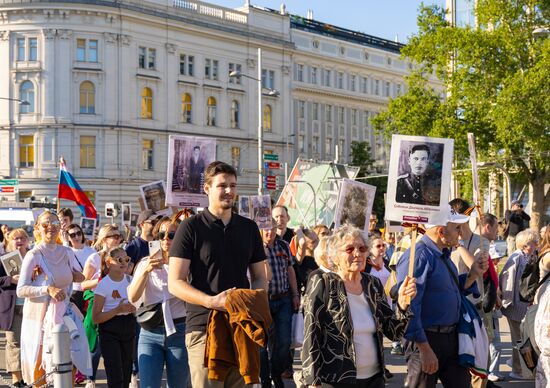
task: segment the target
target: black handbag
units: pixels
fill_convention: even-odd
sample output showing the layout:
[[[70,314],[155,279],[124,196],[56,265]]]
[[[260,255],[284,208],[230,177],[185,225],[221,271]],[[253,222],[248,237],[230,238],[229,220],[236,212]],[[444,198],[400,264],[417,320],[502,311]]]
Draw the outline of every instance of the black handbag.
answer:
[[[147,330],[151,330],[155,328],[164,324],[164,320],[162,308],[162,304],[160,302],[155,304],[151,304],[146,306],[142,305],[138,308],[135,314],[137,322],[143,329]]]

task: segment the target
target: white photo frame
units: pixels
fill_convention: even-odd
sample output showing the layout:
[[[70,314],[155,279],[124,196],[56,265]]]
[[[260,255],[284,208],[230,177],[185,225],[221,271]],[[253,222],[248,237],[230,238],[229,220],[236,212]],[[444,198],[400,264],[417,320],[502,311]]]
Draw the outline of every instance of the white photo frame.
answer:
[[[18,249],[8,253],[0,257],[1,263],[5,271],[8,276],[12,276],[19,275],[21,270],[22,264],[22,257]]]
[[[352,224],[362,230],[365,236],[368,236],[370,214],[371,216],[376,191],[376,187],[371,185],[349,179],[343,179],[341,183],[335,215],[335,229],[346,223]]]
[[[85,237],[90,240],[93,240],[93,238],[97,224],[97,220],[93,218],[90,218],[82,217],[80,223],[81,228],[83,231]]]

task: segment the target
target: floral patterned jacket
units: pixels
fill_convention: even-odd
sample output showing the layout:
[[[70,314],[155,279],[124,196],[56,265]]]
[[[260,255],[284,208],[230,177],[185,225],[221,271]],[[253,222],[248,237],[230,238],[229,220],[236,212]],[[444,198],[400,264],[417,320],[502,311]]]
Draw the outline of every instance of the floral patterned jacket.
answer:
[[[311,273],[303,300],[304,312],[304,338],[301,356],[302,362],[302,383],[309,385],[319,385],[323,382],[328,383],[341,383],[352,384],[356,382],[356,375],[355,352],[353,340],[353,327],[350,310],[343,280],[337,274],[319,269]],[[381,372],[384,370],[383,341],[383,335],[393,341],[400,339],[404,332],[412,314],[408,308],[404,313],[397,308],[395,314],[388,304],[380,279],[362,272],[362,284],[364,294],[372,312],[377,329],[376,338],[377,349],[372,350],[377,352]]]

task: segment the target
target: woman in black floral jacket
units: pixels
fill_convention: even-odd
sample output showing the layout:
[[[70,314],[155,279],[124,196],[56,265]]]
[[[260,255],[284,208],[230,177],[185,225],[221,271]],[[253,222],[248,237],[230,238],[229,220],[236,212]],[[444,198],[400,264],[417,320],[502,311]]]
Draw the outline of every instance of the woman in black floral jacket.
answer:
[[[336,230],[331,240],[328,253],[333,260],[335,267],[334,272],[328,272],[322,268],[311,274],[303,301],[305,331],[302,352],[302,375],[303,383],[310,387],[332,387],[336,388],[359,387],[377,388],[384,386],[383,334],[391,340],[398,340],[405,330],[410,314],[408,309],[410,300],[416,295],[415,278],[407,278],[399,290],[398,308],[394,314],[387,302],[381,282],[377,278],[361,272],[365,266],[369,248],[360,229],[346,225]]]

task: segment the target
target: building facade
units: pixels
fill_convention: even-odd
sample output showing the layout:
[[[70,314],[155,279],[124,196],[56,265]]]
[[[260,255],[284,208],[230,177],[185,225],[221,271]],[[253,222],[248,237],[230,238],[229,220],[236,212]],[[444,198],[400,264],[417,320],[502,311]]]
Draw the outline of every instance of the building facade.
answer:
[[[70,170],[101,212],[105,202],[129,202],[138,209],[139,185],[166,178],[168,135],[208,136],[217,140],[216,158],[232,163],[239,171],[240,193],[251,194],[257,191],[258,154],[257,149],[258,115],[262,117],[265,152],[278,154],[281,161],[292,165],[296,157],[348,162],[351,140],[369,140],[380,172],[384,170],[389,155],[386,143],[374,134],[368,120],[404,90],[403,76],[407,74],[409,64],[399,59],[399,44],[342,29],[331,29],[318,22],[289,15],[284,10],[276,11],[247,5],[236,10],[192,0],[123,0],[115,2],[83,1],[65,2],[0,0],[0,97],[26,100],[29,106],[0,98],[0,177],[19,180],[17,199],[56,197],[59,156],[64,157]],[[262,48],[262,108],[258,106],[257,81],[243,77],[229,77],[231,70],[256,79],[258,72],[257,48]],[[266,93],[275,88],[277,96]]]

